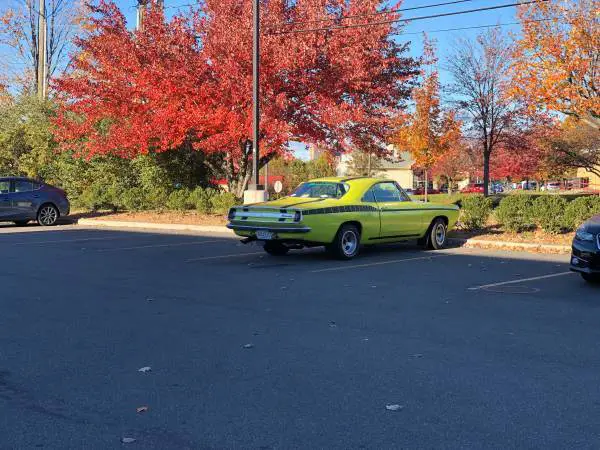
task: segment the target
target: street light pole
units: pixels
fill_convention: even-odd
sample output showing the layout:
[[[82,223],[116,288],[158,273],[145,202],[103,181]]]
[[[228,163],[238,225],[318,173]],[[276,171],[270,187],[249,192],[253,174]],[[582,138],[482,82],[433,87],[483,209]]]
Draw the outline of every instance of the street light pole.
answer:
[[[259,162],[260,152],[259,141],[260,119],[260,98],[259,100],[260,87],[259,83],[260,75],[259,59],[260,55],[260,7],[259,0],[253,0],[253,168],[252,189],[259,190]]]

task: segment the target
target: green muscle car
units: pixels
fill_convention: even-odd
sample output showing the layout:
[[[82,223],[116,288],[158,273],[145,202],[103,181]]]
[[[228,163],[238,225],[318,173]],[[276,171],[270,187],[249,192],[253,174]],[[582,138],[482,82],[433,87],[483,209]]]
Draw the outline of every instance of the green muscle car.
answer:
[[[317,246],[324,246],[334,255],[343,259],[350,259],[358,254],[360,245],[404,241],[415,239],[426,248],[439,249],[445,247],[447,232],[457,221],[459,210],[457,206],[412,201],[396,182],[384,179],[360,177],[336,177],[311,180],[302,184],[289,196],[273,201],[230,208],[228,216],[229,222],[226,226],[245,239],[241,242],[262,241],[266,252],[275,255],[285,255],[290,249]]]

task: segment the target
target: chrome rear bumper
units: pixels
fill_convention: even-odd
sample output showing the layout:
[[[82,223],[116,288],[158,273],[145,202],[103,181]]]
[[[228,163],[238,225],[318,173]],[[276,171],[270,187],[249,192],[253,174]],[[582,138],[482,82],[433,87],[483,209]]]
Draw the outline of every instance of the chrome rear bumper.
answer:
[[[271,226],[249,225],[239,225],[228,223],[226,227],[233,230],[246,231],[267,231],[277,233],[307,233],[311,231],[311,227],[283,227]]]

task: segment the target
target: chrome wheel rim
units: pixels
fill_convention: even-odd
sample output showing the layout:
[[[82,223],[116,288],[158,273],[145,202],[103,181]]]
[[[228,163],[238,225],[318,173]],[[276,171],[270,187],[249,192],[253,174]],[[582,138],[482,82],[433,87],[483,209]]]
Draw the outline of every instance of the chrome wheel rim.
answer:
[[[40,222],[44,225],[51,225],[55,223],[58,217],[58,213],[57,213],[56,209],[50,206],[48,206],[43,208],[40,212],[39,217]]]
[[[439,222],[436,226],[434,231],[435,235],[436,245],[440,246],[444,244],[446,239],[446,228],[444,224],[440,223]]]
[[[342,236],[342,248],[344,255],[349,256],[353,255],[355,253],[358,246],[358,239],[356,233],[349,230],[344,232]]]

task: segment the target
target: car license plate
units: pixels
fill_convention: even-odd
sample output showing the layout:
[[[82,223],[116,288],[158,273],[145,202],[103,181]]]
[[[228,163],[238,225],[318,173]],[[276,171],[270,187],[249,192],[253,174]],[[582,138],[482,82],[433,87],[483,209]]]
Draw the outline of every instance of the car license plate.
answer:
[[[272,240],[274,236],[272,232],[264,230],[258,230],[256,233],[256,238],[259,240]]]

